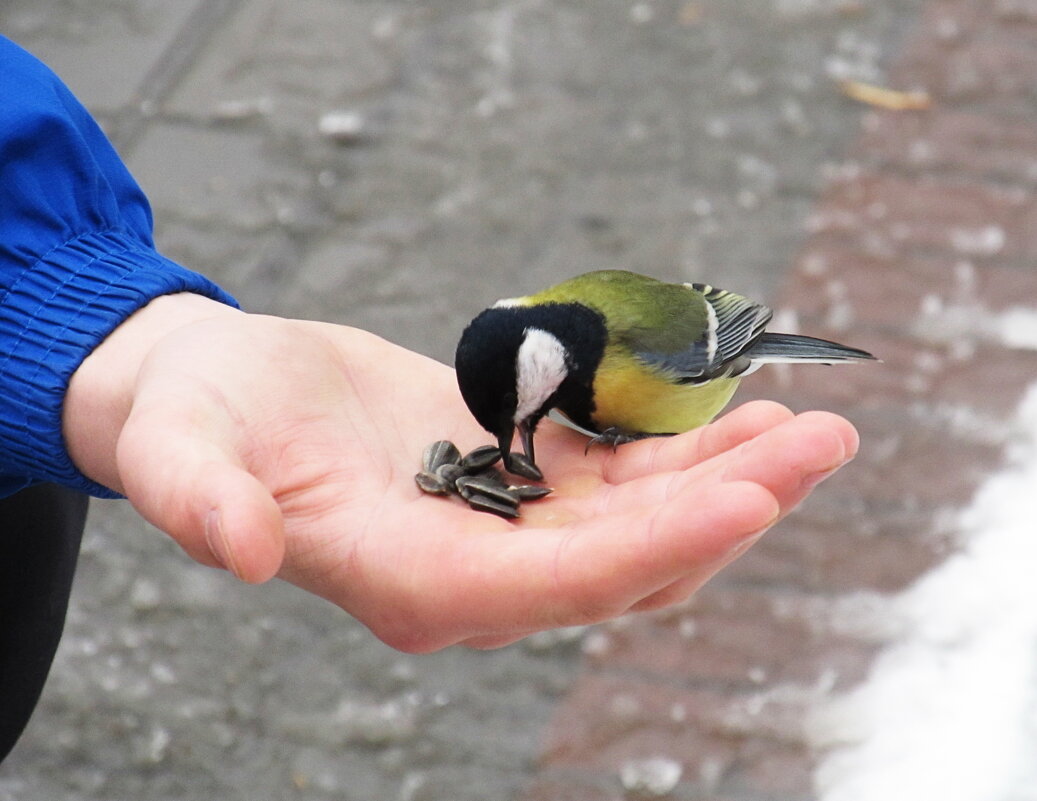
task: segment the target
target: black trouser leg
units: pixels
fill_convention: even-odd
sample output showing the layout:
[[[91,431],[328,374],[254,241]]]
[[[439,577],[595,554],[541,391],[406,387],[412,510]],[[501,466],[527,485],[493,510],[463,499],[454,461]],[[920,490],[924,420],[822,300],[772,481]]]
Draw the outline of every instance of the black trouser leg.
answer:
[[[40,483],[0,501],[0,762],[8,754],[23,730],[38,700],[61,635],[87,511],[88,497],[55,485]]]

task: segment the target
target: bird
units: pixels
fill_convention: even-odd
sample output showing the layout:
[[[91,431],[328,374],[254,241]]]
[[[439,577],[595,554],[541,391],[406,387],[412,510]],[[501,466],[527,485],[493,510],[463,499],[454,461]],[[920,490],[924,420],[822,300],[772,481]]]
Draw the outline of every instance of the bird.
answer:
[[[460,335],[455,355],[456,376],[462,398],[477,422],[496,439],[506,469],[511,470],[513,439],[517,430],[526,459],[535,465],[534,434],[545,415],[588,436],[587,449],[597,442],[617,446],[648,437],[678,434],[709,423],[728,403],[742,378],[766,363],[807,363],[836,364],[876,360],[868,351],[809,336],[765,331],[773,313],[768,307],[738,294],[703,283],[670,283],[626,270],[604,270],[580,274],[533,295],[500,300],[473,318]]]

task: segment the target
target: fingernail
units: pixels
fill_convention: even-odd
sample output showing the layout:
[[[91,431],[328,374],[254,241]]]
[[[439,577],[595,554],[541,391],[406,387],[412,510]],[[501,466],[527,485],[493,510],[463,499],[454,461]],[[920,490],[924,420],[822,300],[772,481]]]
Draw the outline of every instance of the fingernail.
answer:
[[[812,489],[838,471],[845,463],[841,463],[832,468],[807,475],[801,482],[801,487],[808,490]]]
[[[741,539],[732,549],[730,553],[730,559],[736,559],[740,557],[761,539],[765,533],[771,529],[778,521],[779,517],[777,516],[764,526]]]
[[[229,549],[222,528],[220,515],[218,509],[212,509],[207,513],[204,526],[206,542],[212,555],[222,568],[232,571]]]
[[[772,519],[763,526],[745,537],[742,542],[745,548],[748,548],[761,538],[767,532],[777,524],[781,518],[781,514],[779,511]]]

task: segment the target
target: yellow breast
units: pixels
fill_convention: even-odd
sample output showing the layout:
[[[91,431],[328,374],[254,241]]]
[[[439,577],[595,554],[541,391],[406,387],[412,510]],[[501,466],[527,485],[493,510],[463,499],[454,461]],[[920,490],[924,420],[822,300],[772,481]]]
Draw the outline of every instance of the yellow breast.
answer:
[[[605,355],[597,371],[593,385],[595,408],[592,418],[599,430],[614,426],[628,432],[655,433],[680,433],[708,423],[728,404],[740,381],[736,378],[717,379],[702,385],[674,384],[627,354],[609,350]]]

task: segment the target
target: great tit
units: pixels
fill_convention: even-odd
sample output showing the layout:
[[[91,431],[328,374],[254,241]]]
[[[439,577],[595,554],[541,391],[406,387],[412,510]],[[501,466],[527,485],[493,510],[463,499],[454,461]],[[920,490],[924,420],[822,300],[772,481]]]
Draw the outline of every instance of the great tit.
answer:
[[[627,271],[607,270],[580,275],[533,295],[498,301],[473,319],[460,338],[455,357],[456,374],[462,397],[478,423],[496,438],[508,470],[514,430],[518,430],[525,455],[534,462],[533,436],[545,414],[593,438],[589,441],[616,445],[649,436],[672,435],[706,424],[729,402],[741,378],[765,363],[785,362],[844,363],[875,359],[863,350],[808,336],[764,332],[773,314],[769,308],[739,295],[701,283],[668,283]]]

